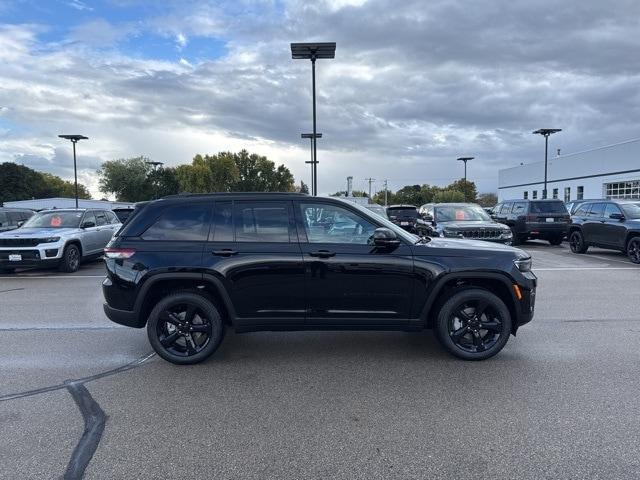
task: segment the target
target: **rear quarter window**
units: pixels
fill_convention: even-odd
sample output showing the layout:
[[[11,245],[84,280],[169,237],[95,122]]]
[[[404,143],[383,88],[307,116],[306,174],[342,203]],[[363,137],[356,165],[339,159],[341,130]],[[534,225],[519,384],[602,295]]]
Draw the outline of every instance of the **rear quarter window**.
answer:
[[[176,205],[163,209],[152,225],[147,228],[145,232],[141,235],[142,239],[148,241],[202,241],[206,240],[208,234],[211,206],[204,204],[187,204],[183,205]]]

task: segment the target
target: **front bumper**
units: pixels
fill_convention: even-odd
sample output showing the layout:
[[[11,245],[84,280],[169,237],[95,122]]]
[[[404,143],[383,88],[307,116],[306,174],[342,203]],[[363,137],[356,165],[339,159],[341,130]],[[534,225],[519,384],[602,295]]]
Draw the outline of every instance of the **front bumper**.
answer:
[[[531,272],[527,272],[523,274],[526,282],[518,283],[518,285],[522,294],[522,300],[517,300],[516,307],[517,305],[516,318],[516,328],[530,322],[533,319],[535,311],[536,294],[537,288],[537,277]]]
[[[0,268],[44,267],[49,266],[54,266],[60,263],[62,256],[62,247],[55,244],[43,244],[43,246],[28,248],[0,248]],[[15,260],[16,256],[19,256],[20,260]]]

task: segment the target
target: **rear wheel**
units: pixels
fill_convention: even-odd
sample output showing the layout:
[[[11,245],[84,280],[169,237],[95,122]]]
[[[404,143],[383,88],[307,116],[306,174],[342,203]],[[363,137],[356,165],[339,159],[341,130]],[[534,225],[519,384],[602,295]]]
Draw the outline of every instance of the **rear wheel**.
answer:
[[[216,351],[224,337],[224,325],[218,310],[209,299],[197,293],[191,292],[177,292],[166,297],[159,301],[150,314],[147,326],[147,332],[150,343],[157,354],[167,361],[177,364],[194,364],[203,361]]]
[[[582,254],[587,252],[588,247],[585,243],[583,235],[578,229],[570,234],[569,239],[570,248],[573,253]]]
[[[627,254],[629,258],[632,262],[636,264],[640,264],[640,237],[634,237],[629,240],[627,247]]]
[[[437,322],[435,330],[437,338],[444,348],[456,357],[466,360],[481,360],[486,359],[498,353],[506,344],[511,333],[512,323],[510,312],[502,300],[487,290],[476,288],[468,288],[454,294],[446,301],[438,313]]]
[[[562,244],[563,240],[563,235],[557,235],[557,236],[549,238],[549,243],[556,246]]]
[[[68,273],[76,272],[80,266],[81,255],[80,250],[76,244],[70,244],[65,247],[59,268],[60,271]]]

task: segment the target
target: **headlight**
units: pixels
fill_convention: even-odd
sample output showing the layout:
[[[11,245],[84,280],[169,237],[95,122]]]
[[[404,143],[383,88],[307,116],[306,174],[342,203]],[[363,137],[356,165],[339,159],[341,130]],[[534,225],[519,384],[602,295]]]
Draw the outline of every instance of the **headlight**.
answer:
[[[60,239],[60,237],[47,237],[49,238],[40,239],[40,243],[54,243],[59,241]]]
[[[509,229],[505,230],[501,233],[502,238],[512,238],[513,234],[511,230]]]
[[[532,264],[532,258],[530,257],[522,257],[524,258],[519,258],[515,260],[514,259],[514,263],[518,269],[522,272],[528,272],[531,270]]]

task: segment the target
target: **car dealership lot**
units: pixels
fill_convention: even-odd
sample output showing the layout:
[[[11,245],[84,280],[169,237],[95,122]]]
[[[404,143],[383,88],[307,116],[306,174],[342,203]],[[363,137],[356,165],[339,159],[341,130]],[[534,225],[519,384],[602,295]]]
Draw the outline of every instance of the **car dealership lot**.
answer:
[[[144,331],[119,327],[103,317],[100,285],[104,269],[100,263],[89,263],[72,275],[49,271],[27,271],[0,277],[0,363],[3,367],[0,409],[0,478],[54,478],[62,475],[83,432],[83,417],[64,381],[107,373],[84,384],[107,418],[100,442],[81,441],[84,452],[96,448],[85,478],[428,478],[636,478],[640,468],[640,421],[638,417],[640,382],[638,378],[640,327],[637,298],[640,269],[620,253],[593,249],[586,255],[570,254],[566,245],[554,247],[540,241],[523,246],[534,256],[534,269],[540,280],[536,316],[495,358],[474,364],[453,359],[440,348],[430,333],[368,332],[320,332],[228,334],[219,351],[204,364],[178,368],[151,355]],[[130,369],[112,371],[133,362]]]

